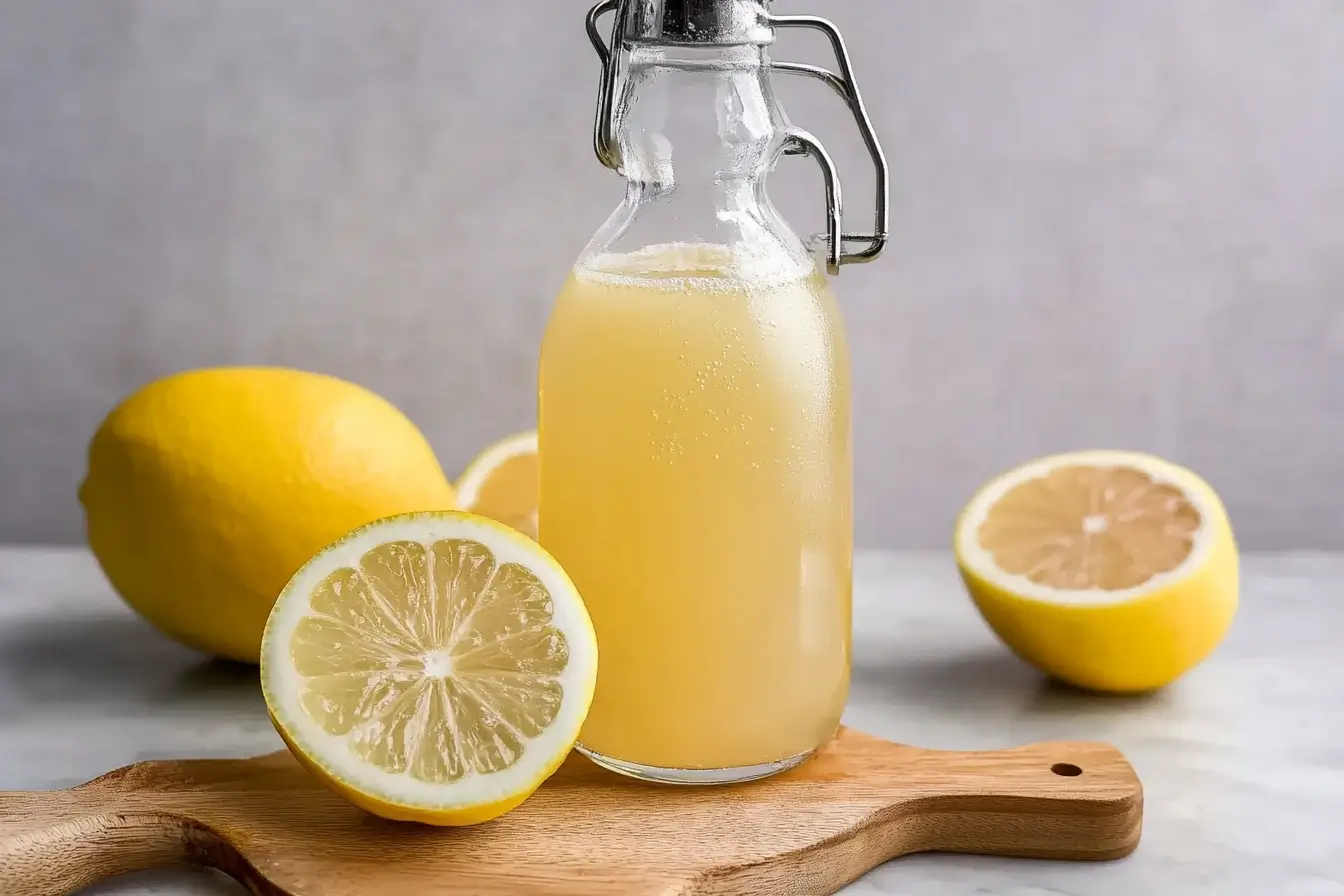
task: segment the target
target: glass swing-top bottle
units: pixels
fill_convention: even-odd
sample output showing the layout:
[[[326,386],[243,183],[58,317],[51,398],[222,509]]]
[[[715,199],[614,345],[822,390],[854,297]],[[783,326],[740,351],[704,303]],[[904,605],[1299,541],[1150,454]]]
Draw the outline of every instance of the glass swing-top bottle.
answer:
[[[578,748],[602,766],[641,778],[677,783],[724,783],[762,777],[798,764],[835,734],[846,699],[850,673],[852,494],[850,368],[839,310],[825,275],[804,243],[782,220],[765,193],[765,178],[782,155],[811,155],[822,165],[828,204],[825,265],[829,272],[879,256],[886,239],[886,165],[854,81],[844,44],[834,25],[812,16],[772,16],[766,0],[604,0],[588,13],[588,31],[603,63],[594,141],[599,160],[626,177],[625,198],[581,254],[555,303],[544,341],[539,368],[539,540],[564,566],[589,607],[599,644],[599,682]],[[839,181],[830,158],[813,136],[789,123],[772,88],[772,71],[816,76],[832,86],[853,111],[878,171],[876,225],[868,235],[842,232]],[[840,72],[769,60],[777,29],[814,28],[830,37]],[[609,43],[597,25],[607,12],[615,12]]]

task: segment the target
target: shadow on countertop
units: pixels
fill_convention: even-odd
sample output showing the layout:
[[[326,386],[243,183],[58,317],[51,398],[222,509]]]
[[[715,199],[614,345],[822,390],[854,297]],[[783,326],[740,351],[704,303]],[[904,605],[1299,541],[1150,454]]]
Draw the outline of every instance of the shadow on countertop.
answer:
[[[0,629],[0,711],[11,716],[27,711],[39,712],[58,704],[62,710],[85,710],[109,715],[128,708],[167,708],[189,703],[195,706],[265,716],[255,666],[210,658],[178,645],[135,616],[110,612],[98,615],[85,614],[10,622]]]
[[[1039,718],[1066,716],[1073,719],[1148,710],[1167,701],[1167,691],[1138,695],[1112,695],[1082,690],[1044,675],[1017,658],[1004,647],[986,645],[954,652],[927,651],[875,663],[870,661],[856,664],[853,671],[854,689],[901,705],[933,708],[945,711],[1011,713],[1015,715]]]

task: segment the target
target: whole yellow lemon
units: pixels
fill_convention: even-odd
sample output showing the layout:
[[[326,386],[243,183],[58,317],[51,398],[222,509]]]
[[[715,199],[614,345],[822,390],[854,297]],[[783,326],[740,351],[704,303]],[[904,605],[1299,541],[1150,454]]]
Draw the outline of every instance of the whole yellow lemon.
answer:
[[[395,406],[366,389],[330,376],[282,368],[231,367],[187,371],[152,382],[122,401],[101,424],[89,447],[87,474],[79,489],[89,545],[110,582],[128,604],[162,632],[188,646],[223,657],[255,664],[270,608],[292,574],[324,546],[353,529],[383,517],[412,511],[453,509],[454,493],[424,435]]]

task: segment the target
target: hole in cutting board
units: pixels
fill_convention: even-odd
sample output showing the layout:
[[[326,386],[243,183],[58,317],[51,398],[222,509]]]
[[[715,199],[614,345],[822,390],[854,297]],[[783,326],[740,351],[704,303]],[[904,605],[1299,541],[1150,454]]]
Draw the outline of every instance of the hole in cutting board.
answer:
[[[1082,774],[1082,770],[1079,766],[1068,763],[1056,763],[1051,766],[1051,770],[1055,775],[1070,777],[1078,776]]]

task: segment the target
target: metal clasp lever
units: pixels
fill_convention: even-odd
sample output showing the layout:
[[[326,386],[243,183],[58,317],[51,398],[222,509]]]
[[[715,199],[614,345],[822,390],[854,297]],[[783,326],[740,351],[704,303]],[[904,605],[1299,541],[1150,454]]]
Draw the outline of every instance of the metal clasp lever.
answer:
[[[886,246],[888,234],[889,167],[853,75],[851,60],[842,36],[836,26],[824,18],[812,16],[768,16],[767,21],[773,28],[807,28],[821,31],[829,39],[840,70],[838,75],[822,67],[790,62],[772,62],[772,70],[816,78],[826,84],[843,99],[853,114],[875,169],[876,179],[876,194],[873,232],[868,234],[844,232],[842,191],[836,166],[824,146],[806,131],[794,128],[789,137],[792,146],[785,151],[797,155],[810,155],[816,158],[822,171],[826,193],[828,228],[827,266],[830,273],[837,274],[842,264],[869,262],[878,257]],[[863,244],[853,251],[845,251],[848,243]]]

